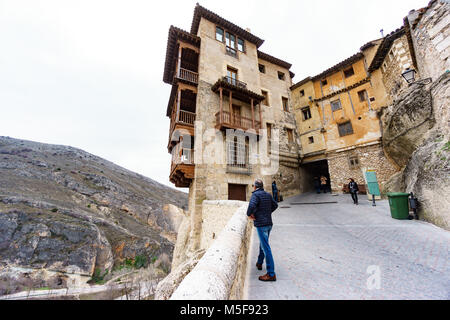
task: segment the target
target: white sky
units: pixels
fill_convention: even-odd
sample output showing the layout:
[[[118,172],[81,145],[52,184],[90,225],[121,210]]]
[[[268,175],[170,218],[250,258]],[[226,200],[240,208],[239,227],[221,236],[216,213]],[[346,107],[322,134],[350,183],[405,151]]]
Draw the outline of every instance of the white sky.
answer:
[[[198,0],[162,1],[126,0],[117,1],[109,0],[0,0],[0,135],[46,143],[70,145],[84,150],[172,187],[169,181],[170,157],[167,151],[169,120],[165,115],[171,87],[162,82],[168,31],[171,24],[190,32],[194,8]],[[250,28],[252,33],[265,40],[261,50],[293,64],[292,70],[296,75],[294,82],[319,73],[356,53],[363,44],[380,37],[380,28],[387,34],[401,26],[404,18],[410,10],[426,6],[429,0],[313,0],[306,1],[232,0],[202,0],[200,4],[243,28]]]

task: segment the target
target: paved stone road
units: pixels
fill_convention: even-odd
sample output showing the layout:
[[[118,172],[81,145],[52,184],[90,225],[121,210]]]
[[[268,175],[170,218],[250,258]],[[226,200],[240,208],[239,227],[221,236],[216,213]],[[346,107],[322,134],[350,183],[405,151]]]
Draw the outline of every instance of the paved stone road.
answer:
[[[253,233],[247,277],[245,298],[251,300],[307,300],[388,299],[450,299],[450,271],[449,256],[450,233],[431,224],[420,221],[400,221],[391,218],[388,201],[378,201],[376,208],[367,200],[367,196],[361,197],[359,206],[354,206],[349,194],[336,196],[309,194],[289,199],[279,205],[292,208],[280,208],[274,214],[274,226],[270,240],[274,256],[278,281],[274,283],[264,283],[257,280],[258,276],[266,273],[265,264],[263,271],[257,271],[255,265],[260,244],[255,231]],[[317,202],[319,201],[337,201],[337,204],[289,205],[294,202]]]

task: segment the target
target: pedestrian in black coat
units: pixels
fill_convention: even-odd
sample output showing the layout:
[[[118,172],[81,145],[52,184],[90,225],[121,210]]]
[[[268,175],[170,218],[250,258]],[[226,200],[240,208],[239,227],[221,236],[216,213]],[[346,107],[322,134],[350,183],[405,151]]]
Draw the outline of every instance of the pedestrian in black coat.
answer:
[[[357,184],[354,179],[350,178],[349,181],[349,185],[348,185],[353,201],[355,205],[358,205],[358,197],[357,195],[359,191],[359,188]]]

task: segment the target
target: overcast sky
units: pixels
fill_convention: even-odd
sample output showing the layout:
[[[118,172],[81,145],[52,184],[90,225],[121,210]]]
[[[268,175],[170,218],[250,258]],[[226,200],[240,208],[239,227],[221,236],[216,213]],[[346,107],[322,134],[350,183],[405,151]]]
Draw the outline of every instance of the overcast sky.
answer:
[[[0,0],[0,135],[40,142],[73,146],[99,156],[172,187],[169,181],[170,157],[167,151],[169,120],[165,115],[171,87],[162,82],[168,31],[170,24],[189,31],[195,5],[198,0],[166,1],[110,0],[28,0]],[[307,1],[229,0],[225,1],[203,0],[200,4],[243,28],[250,28],[252,33],[265,40],[261,50],[293,64],[292,70],[296,75],[294,82],[319,73],[356,53],[363,44],[381,37],[379,29],[384,29],[386,34],[400,27],[409,11],[426,6],[429,0],[321,0]]]

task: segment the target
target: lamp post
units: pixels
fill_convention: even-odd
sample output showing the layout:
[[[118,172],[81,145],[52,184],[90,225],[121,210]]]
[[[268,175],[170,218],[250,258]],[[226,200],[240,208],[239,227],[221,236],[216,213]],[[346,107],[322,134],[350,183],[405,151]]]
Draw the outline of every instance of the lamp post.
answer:
[[[402,76],[406,82],[410,85],[415,84],[419,84],[424,85],[429,84],[433,81],[432,80],[431,78],[422,79],[422,80],[415,81],[415,77],[417,72],[413,69],[407,68],[402,74]]]

